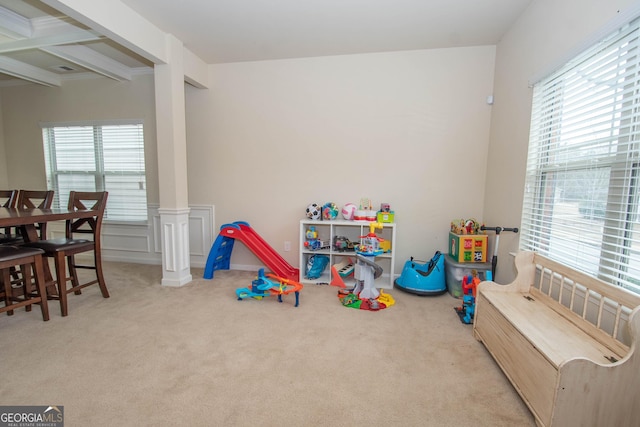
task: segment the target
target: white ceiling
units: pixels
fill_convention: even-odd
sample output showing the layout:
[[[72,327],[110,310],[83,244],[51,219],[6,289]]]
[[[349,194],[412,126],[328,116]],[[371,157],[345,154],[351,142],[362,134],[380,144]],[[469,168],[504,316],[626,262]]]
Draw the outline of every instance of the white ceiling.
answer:
[[[527,0],[181,0],[120,0],[163,31],[175,35],[191,51],[208,64],[218,63],[437,48],[496,44],[532,1]],[[37,0],[0,0],[0,79],[19,78],[53,86],[60,85],[65,78],[95,73],[125,81],[140,70],[150,70],[153,64],[93,31],[64,16]]]

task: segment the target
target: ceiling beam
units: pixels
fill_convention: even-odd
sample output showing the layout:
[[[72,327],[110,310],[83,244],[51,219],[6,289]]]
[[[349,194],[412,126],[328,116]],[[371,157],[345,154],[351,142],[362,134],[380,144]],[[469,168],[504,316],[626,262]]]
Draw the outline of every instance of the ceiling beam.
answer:
[[[0,44],[0,54],[32,49],[36,49],[48,46],[53,46],[61,44],[67,44],[76,43],[99,40],[102,37],[92,32],[83,30],[72,33],[68,33],[36,38],[31,38],[1,43]]]
[[[128,80],[132,80],[132,73],[130,68],[118,62],[87,47],[79,45],[69,45],[67,46],[56,46],[41,48],[41,50],[107,77],[120,81]]]
[[[6,74],[25,80],[47,86],[61,86],[61,79],[59,75],[7,57],[0,56],[0,72]]]
[[[164,33],[145,18],[119,0],[105,1],[67,0],[41,0],[41,1],[88,27],[98,31],[110,39],[143,57],[155,64],[167,64],[167,54],[164,42]]]
[[[40,0],[44,3],[58,10],[88,27],[96,30],[110,39],[150,61],[157,65],[169,63],[168,50],[165,44],[167,35],[152,23],[119,0],[89,2],[85,0]],[[208,88],[208,68],[205,62],[183,46],[183,57],[185,61],[185,81],[199,88]]]
[[[1,34],[10,38],[27,38],[32,36],[33,28],[29,19],[10,10],[0,6],[0,34]]]
[[[18,40],[0,43],[0,54],[32,49],[38,49],[101,75],[120,81],[132,79],[132,70],[123,64],[85,46],[74,44],[83,42],[99,40],[104,37],[91,30],[87,30],[66,21],[70,18],[47,17],[35,18],[30,20],[5,8],[0,7],[0,34]],[[16,77],[42,84],[58,86],[61,79],[57,74],[14,60],[3,61],[4,65],[3,72]]]

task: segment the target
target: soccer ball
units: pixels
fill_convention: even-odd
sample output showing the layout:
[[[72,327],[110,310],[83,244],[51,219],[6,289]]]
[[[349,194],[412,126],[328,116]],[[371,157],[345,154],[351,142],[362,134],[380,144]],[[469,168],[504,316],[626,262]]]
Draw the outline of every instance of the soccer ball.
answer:
[[[355,204],[351,203],[346,203],[343,207],[341,212],[344,219],[347,220],[353,220],[355,214],[356,208]]]
[[[307,206],[306,210],[306,214],[307,218],[314,220],[316,220],[320,219],[321,215],[321,207],[316,204],[317,203],[312,203]]]

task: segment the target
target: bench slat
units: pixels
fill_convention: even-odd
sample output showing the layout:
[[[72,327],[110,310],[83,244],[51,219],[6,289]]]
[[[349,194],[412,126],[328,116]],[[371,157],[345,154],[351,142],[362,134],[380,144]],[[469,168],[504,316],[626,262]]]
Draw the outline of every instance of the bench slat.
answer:
[[[564,277],[570,278],[573,282],[581,285],[601,295],[620,303],[626,307],[633,308],[640,305],[640,296],[622,288],[609,284],[559,263],[536,253],[534,260],[535,263],[543,266],[547,269],[557,273]]]

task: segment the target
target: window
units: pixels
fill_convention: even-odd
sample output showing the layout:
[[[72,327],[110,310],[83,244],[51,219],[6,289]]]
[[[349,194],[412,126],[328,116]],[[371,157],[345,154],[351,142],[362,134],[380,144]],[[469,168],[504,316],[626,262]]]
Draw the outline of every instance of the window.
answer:
[[[640,26],[637,19],[583,53],[557,71],[534,86],[532,114],[522,222],[521,250],[533,250],[605,281],[640,293]]]
[[[147,221],[146,180],[145,173],[143,123],[94,124],[65,125],[51,124],[43,125],[43,138],[48,188],[55,191],[54,207],[66,207],[70,191],[108,191],[109,195],[104,221],[123,221],[130,222]]]

